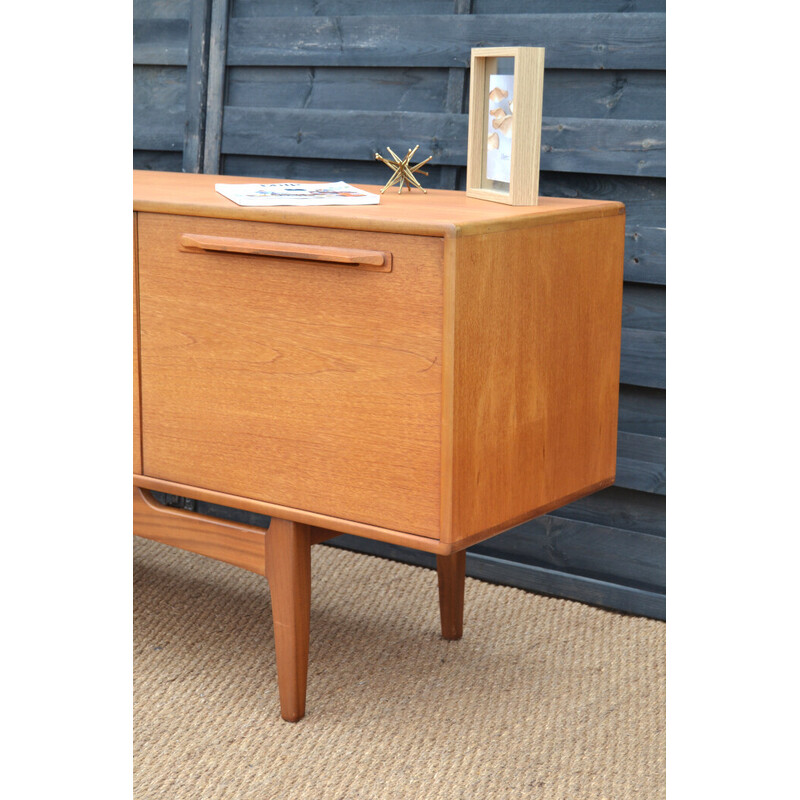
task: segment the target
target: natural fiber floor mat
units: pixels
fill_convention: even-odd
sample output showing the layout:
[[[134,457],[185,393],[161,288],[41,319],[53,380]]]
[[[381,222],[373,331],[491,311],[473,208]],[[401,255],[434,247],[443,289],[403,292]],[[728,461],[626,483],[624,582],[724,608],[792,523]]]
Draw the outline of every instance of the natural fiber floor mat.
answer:
[[[467,579],[464,639],[447,642],[439,636],[436,573],[429,570],[320,545],[312,549],[312,604],[307,716],[297,724],[282,722],[279,713],[267,581],[252,573],[156,543],[134,538],[134,795],[137,800],[384,800],[494,800],[532,798],[539,800],[656,800],[665,796],[665,624]]]

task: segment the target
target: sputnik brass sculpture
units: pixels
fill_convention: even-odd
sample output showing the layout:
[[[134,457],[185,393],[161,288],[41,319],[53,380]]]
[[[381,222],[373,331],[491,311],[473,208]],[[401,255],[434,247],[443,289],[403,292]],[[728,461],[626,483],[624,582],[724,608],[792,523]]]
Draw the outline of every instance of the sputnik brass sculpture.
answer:
[[[411,184],[419,188],[426,194],[426,191],[412,174],[418,171],[427,176],[427,172],[420,170],[420,168],[432,159],[432,155],[414,166],[409,166],[410,160],[419,147],[419,144],[412,149],[408,151],[406,157],[401,160],[392,150],[391,148],[387,146],[388,151],[395,160],[391,161],[376,153],[374,158],[381,161],[394,170],[393,174],[381,191],[381,195],[387,189],[399,181],[400,185],[398,194],[402,192],[403,185],[406,184],[409,191],[411,190]]]

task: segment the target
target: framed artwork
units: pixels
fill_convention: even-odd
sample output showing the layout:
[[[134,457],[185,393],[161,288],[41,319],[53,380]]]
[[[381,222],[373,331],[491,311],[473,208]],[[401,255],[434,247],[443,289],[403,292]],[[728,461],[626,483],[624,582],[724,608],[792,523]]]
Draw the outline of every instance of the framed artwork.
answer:
[[[466,194],[471,197],[514,205],[536,205],[538,201],[539,169],[541,138],[544,61],[545,49],[541,47],[499,47],[495,48],[472,48],[471,53],[469,122]]]

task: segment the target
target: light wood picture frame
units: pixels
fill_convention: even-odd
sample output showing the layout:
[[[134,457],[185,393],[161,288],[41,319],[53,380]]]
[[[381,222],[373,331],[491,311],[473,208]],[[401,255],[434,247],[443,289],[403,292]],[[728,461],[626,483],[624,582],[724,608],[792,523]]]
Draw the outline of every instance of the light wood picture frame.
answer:
[[[488,47],[471,49],[470,94],[466,196],[513,205],[538,205],[538,199],[545,47]]]

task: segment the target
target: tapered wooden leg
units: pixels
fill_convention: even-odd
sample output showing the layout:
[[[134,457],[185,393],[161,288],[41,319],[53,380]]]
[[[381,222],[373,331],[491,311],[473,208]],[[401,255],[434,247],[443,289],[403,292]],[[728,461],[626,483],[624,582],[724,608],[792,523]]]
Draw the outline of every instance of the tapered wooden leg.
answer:
[[[296,722],[304,716],[308,666],[311,580],[310,557],[311,540],[309,526],[273,518],[265,538],[265,571],[269,584],[272,608],[281,715],[284,720]]]
[[[465,586],[465,561],[466,551],[462,550],[448,556],[437,555],[437,567],[442,637],[446,639],[456,640],[461,638],[463,631],[464,592]]]

